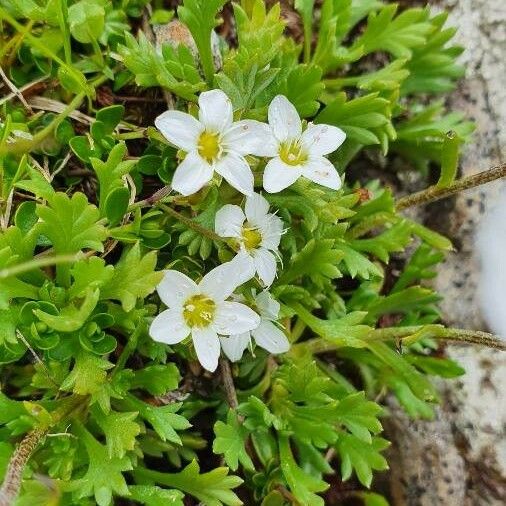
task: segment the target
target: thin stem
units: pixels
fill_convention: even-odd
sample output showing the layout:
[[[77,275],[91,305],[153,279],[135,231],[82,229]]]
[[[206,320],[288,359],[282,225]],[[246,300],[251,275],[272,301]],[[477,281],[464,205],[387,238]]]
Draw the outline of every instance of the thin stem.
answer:
[[[4,145],[0,151],[0,156],[8,153],[15,154],[22,154],[33,150],[50,134],[55,130],[70,113],[79,107],[85,96],[85,93],[79,93],[51,123],[34,135],[31,140],[20,140],[11,144]]]
[[[0,492],[0,506],[12,506],[19,492],[20,488],[24,469],[29,459],[49,429],[45,428],[43,429],[35,429],[27,434],[15,450],[10,460]]]
[[[427,337],[454,342],[475,344],[506,351],[506,343],[496,336],[486,332],[466,329],[452,328],[446,328],[441,325],[423,325],[421,326],[389,327],[378,329],[373,329],[368,336],[364,338],[364,342],[373,341],[386,341],[396,339],[404,339],[409,338],[418,333],[423,333]],[[297,344],[292,347],[292,352],[298,353],[298,350],[306,350],[313,354],[317,354],[331,352],[343,347],[342,342],[337,343],[317,337],[304,342]]]
[[[120,356],[112,373],[111,376],[113,378],[123,369],[128,359],[135,350],[137,346],[139,336],[144,329],[144,323],[140,322],[130,337],[122,351]]]
[[[409,195],[398,200],[396,206],[398,211],[408,208],[436,201],[450,196],[456,193],[475,187],[482,185],[501,178],[506,177],[506,162],[500,165],[485,171],[462,178],[455,181],[449,186],[445,188],[439,188],[436,186],[432,186],[422,191]]]
[[[3,279],[21,274],[30,271],[52,265],[67,264],[76,261],[77,257],[76,255],[60,255],[58,256],[51,256],[39,258],[35,258],[29,261],[25,262],[9,267],[0,270],[0,279]]]
[[[172,191],[171,185],[167,185],[156,191],[153,195],[135,203],[128,207],[128,211],[131,211],[137,208],[149,207],[162,200],[166,197],[169,196]]]
[[[238,400],[236,391],[231,371],[230,364],[227,358],[220,358],[220,368],[223,386],[228,403],[231,409],[236,410],[238,406]]]
[[[227,241],[218,235],[213,231],[202,226],[190,218],[185,216],[168,206],[163,204],[159,204],[157,205],[167,213],[186,225],[193,230],[206,237],[214,241],[221,242],[225,242]]]
[[[25,436],[12,455],[9,462],[3,483],[0,489],[0,506],[12,506],[19,492],[25,467],[28,461],[33,453],[42,441],[50,428],[58,423],[66,417],[70,416],[81,404],[83,397],[79,396],[72,396],[62,400],[62,405],[53,412],[50,424],[35,429],[31,431]]]

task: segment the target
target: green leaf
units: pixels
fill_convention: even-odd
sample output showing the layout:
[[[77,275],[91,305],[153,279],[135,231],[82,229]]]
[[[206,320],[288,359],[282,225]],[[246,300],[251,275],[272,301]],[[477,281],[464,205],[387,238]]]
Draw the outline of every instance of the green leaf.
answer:
[[[380,234],[372,238],[364,239],[357,239],[349,241],[351,247],[361,252],[367,252],[375,256],[383,262],[388,263],[391,253],[404,251],[407,245],[411,242],[412,225],[406,220],[401,220]]]
[[[98,423],[106,438],[106,442],[109,458],[123,458],[127,451],[135,450],[136,438],[141,433],[141,427],[134,421],[139,414],[135,412],[113,412],[105,416],[98,410]]]
[[[227,414],[227,422],[217,421],[214,426],[214,431],[216,436],[213,445],[213,452],[216,454],[223,454],[226,462],[234,472],[237,470],[240,462],[244,469],[250,471],[254,471],[254,466],[252,461],[246,450],[245,444],[249,434],[239,421],[237,415],[230,409]]]
[[[361,484],[369,488],[372,481],[372,470],[380,471],[388,469],[388,464],[386,460],[380,453],[390,445],[384,438],[374,437],[370,444],[350,434],[342,433],[339,437],[338,441],[335,447],[341,459],[341,476],[344,481],[348,480],[354,470]]]
[[[140,417],[149,422],[162,440],[163,441],[169,441],[177,444],[182,445],[181,439],[175,430],[184,430],[192,426],[186,418],[176,413],[181,407],[182,403],[174,403],[158,407],[150,405],[141,401],[132,395],[129,395],[123,402],[128,408],[138,412]]]
[[[409,9],[405,10],[395,17],[398,6],[394,4],[385,6],[377,13],[371,13],[368,18],[366,28],[362,35],[355,40],[353,48],[362,47],[366,54],[376,51],[387,51],[397,58],[411,58],[412,48],[421,46],[426,42],[428,35],[435,29],[428,19],[429,15],[428,9]]]
[[[368,443],[372,442],[371,434],[378,434],[383,429],[377,417],[381,412],[383,408],[374,402],[365,399],[365,393],[362,391],[347,396],[340,400],[337,406],[336,410],[340,423],[344,425],[354,436]]]
[[[349,314],[342,318],[325,320],[318,318],[305,309],[301,304],[292,304],[293,308],[304,323],[321,337],[334,343],[340,346],[347,346],[360,348],[365,346],[364,338],[371,332],[372,328],[366,325],[359,324],[364,319],[365,313],[356,312]]]
[[[133,486],[129,486],[130,495],[131,499],[135,500],[147,506],[184,506],[183,500],[184,496],[180,491],[174,490],[169,490],[154,486],[135,485]]]
[[[120,301],[125,311],[131,311],[135,306],[137,299],[145,297],[153,292],[163,276],[163,272],[155,272],[156,260],[156,252],[152,251],[142,257],[139,243],[136,244],[130,248],[125,250],[115,267],[112,279],[101,289],[100,299],[112,299]]]
[[[412,50],[412,56],[406,65],[409,75],[402,85],[401,92],[404,96],[416,93],[428,93],[432,94],[446,92],[454,88],[457,80],[465,74],[465,67],[458,62],[458,56],[463,52],[464,48],[457,46],[447,46],[448,42],[452,39],[457,31],[457,27],[443,28],[448,16],[448,12],[441,12],[429,20],[435,29],[429,36],[425,44]]]
[[[24,298],[37,299],[37,288],[23,281],[18,279],[14,276],[0,276],[0,309],[9,309],[9,300],[16,298]],[[0,270],[11,266],[15,264],[18,256],[13,255],[10,247],[0,248]]]
[[[73,369],[65,379],[61,385],[61,389],[73,392],[80,395],[90,395],[97,394],[102,388],[106,380],[107,374],[107,370],[113,367],[113,364],[98,356],[87,352],[82,351],[77,355]]]
[[[436,184],[436,187],[441,188],[445,188],[451,185],[455,179],[457,172],[459,157],[460,146],[462,141],[455,132],[451,131],[446,134],[446,136],[443,141],[441,156],[441,171],[439,179]]]
[[[100,109],[96,114],[96,121],[100,121],[104,125],[106,133],[109,134],[113,132],[120,122],[123,117],[125,110],[124,105],[113,105]]]
[[[110,458],[107,448],[97,441],[80,422],[74,422],[73,427],[78,436],[85,447],[88,454],[89,462],[87,472],[82,478],[75,480],[72,486],[78,499],[80,499],[94,495],[96,502],[99,506],[109,506],[112,500],[113,494],[117,494],[121,496],[130,496],[128,488],[124,477],[122,473],[133,469],[131,462],[127,457],[120,458],[116,457]]]
[[[127,211],[130,200],[130,192],[128,188],[124,187],[120,187],[112,190],[107,196],[104,206],[104,213],[108,220],[110,225],[114,225],[120,222]]]
[[[216,16],[226,2],[226,0],[184,0],[182,5],[177,10],[179,18],[189,29],[194,39],[198,49],[206,80],[211,84],[215,72],[213,56],[211,45],[211,33],[217,23]]]
[[[114,267],[111,265],[106,265],[105,260],[96,256],[95,256],[75,262],[71,270],[71,275],[73,282],[69,290],[69,294],[70,298],[81,297],[89,292],[89,288],[93,291],[98,288],[99,289],[104,285],[111,281],[114,273]]]
[[[311,239],[297,254],[293,256],[288,267],[281,275],[278,282],[281,284],[287,284],[305,275],[309,276],[313,279],[321,277],[334,279],[342,276],[337,266],[343,258],[343,254],[334,248],[334,240],[330,239],[319,240]]]
[[[81,328],[87,320],[95,308],[99,299],[99,290],[88,289],[83,302],[80,307],[76,307],[74,304],[70,304],[62,309],[57,316],[38,309],[33,311],[39,320],[43,322],[51,328],[57,331],[64,332],[73,332]]]
[[[97,175],[100,187],[99,196],[99,208],[101,217],[107,216],[112,225],[120,221],[127,209],[130,197],[130,193],[123,179],[133,168],[136,162],[133,160],[122,160],[127,152],[126,146],[123,142],[113,147],[108,156],[105,162],[97,158],[90,159],[93,168]]]
[[[291,491],[302,504],[309,506],[324,506],[324,499],[314,493],[316,492],[324,492],[330,485],[318,478],[307,473],[297,465],[291,450],[288,436],[279,436],[279,452],[282,471]]]
[[[196,63],[189,49],[180,44],[176,50],[167,45],[164,46],[162,56],[147,39],[143,33],[139,32],[138,41],[129,33],[125,33],[125,45],[118,46],[118,51],[122,58],[125,66],[135,77],[136,84],[143,87],[160,86],[187,100],[196,101],[196,93],[203,90],[205,86],[198,71]]]
[[[381,144],[384,152],[388,144],[388,139],[394,139],[396,134],[391,123],[391,106],[390,101],[379,96],[377,91],[348,101],[345,93],[340,93],[322,109],[314,122],[331,124],[340,127],[347,135],[347,142],[351,140],[363,145]]]
[[[206,506],[241,506],[242,502],[232,490],[242,484],[243,480],[236,476],[228,476],[228,468],[224,467],[216,468],[209,472],[200,475],[200,469],[196,460],[194,460],[179,473],[170,474],[139,468],[134,471],[134,475],[142,479],[143,482],[155,482],[168,487],[180,489],[184,492],[193,496],[203,503]]]
[[[76,192],[70,197],[58,191],[49,202],[49,206],[37,205],[36,212],[40,219],[39,228],[40,233],[46,236],[51,242],[56,254],[75,253],[87,248],[103,252],[103,242],[107,234],[102,224],[99,223],[99,213],[97,208],[89,203],[84,193]]]
[[[160,396],[165,394],[170,391],[175,390],[178,386],[181,379],[181,376],[175,363],[168,363],[164,365],[151,365],[139,370],[135,370],[135,375],[132,381],[132,388],[141,388],[153,395]]]
[[[82,43],[90,43],[97,40],[102,33],[104,28],[105,12],[104,8],[98,3],[92,0],[81,0],[68,8],[68,15],[70,31],[73,37],[78,41]]]

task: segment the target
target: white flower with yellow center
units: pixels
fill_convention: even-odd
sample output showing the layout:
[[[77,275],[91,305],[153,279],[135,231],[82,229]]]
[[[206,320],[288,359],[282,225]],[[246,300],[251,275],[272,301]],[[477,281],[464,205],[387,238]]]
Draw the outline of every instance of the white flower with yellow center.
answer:
[[[232,186],[245,195],[253,193],[254,176],[244,156],[250,154],[264,154],[262,142],[268,134],[268,126],[255,120],[244,120],[233,123],[233,111],[230,99],[220,89],[203,92],[199,97],[199,119],[180,111],[168,110],[156,118],[155,125],[168,141],[188,153],[176,170],[172,182],[173,189],[186,196],[196,193],[212,179],[214,172],[218,173]]]
[[[299,177],[303,176],[316,183],[335,190],[341,188],[341,180],[337,171],[330,161],[323,156],[333,152],[344,142],[346,135],[342,130],[334,126],[323,124],[309,124],[306,129],[302,132],[302,123],[299,114],[291,102],[284,96],[278,95],[272,101],[268,109],[268,120],[272,133],[269,144],[267,137],[264,141],[262,151],[265,156],[274,157],[266,164],[263,180],[263,188],[270,193],[276,193],[292,185]]]
[[[269,352],[273,354],[285,353],[290,349],[290,344],[285,334],[274,323],[278,318],[280,305],[267,291],[263,291],[255,297],[255,305],[260,315],[261,321],[258,327],[251,331],[232,335],[229,337],[220,337],[222,348],[226,356],[232,361],[239,361],[253,338],[257,345],[265,349]]]
[[[260,318],[251,308],[241,303],[227,300],[240,283],[229,262],[217,267],[204,276],[198,284],[182,273],[175,270],[167,270],[157,289],[159,296],[168,309],[160,313],[153,321],[149,330],[150,336],[156,341],[172,345],[180,342],[190,335],[199,361],[204,368],[212,372],[217,368],[220,351],[220,341],[217,335],[226,336],[240,332],[247,332],[259,326]]]
[[[269,212],[269,204],[265,198],[255,193],[251,196],[246,198],[245,212],[239,206],[227,204],[216,213],[215,224],[216,233],[222,237],[234,238],[239,242],[240,250],[236,258],[244,262],[241,268],[244,281],[253,277],[256,272],[265,286],[270,286],[274,280],[276,273],[276,255],[283,230],[283,224],[280,218]]]

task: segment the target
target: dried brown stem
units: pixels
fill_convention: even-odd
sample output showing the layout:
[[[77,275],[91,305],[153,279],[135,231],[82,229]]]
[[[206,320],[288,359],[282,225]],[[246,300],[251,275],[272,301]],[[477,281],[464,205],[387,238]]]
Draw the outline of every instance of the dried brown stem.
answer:
[[[48,429],[35,429],[27,434],[15,450],[10,460],[0,492],[0,506],[12,506],[19,492],[20,488],[24,469],[29,459],[39,444],[46,434]]]
[[[231,409],[236,410],[238,406],[238,400],[236,391],[233,379],[229,361],[225,358],[220,358],[220,368],[222,380],[223,385],[227,401]]]
[[[498,179],[506,177],[506,162],[500,165],[485,171],[462,178],[455,181],[447,187],[443,188],[432,186],[422,191],[409,195],[398,200],[395,208],[399,211],[407,208],[421,205],[436,201],[445,198],[462,191],[482,185]]]

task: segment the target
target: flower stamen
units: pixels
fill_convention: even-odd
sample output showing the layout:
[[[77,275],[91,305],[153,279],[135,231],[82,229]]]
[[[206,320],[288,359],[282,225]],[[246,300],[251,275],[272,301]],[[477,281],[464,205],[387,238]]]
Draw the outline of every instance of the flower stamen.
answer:
[[[246,224],[242,229],[242,241],[245,248],[249,251],[254,250],[259,247],[262,241],[262,236],[258,229],[250,227]]]
[[[203,295],[199,294],[193,296],[188,299],[183,306],[183,316],[188,326],[192,328],[195,327],[207,327],[213,320],[216,308],[216,303],[211,299]]]
[[[302,148],[301,144],[297,140],[293,140],[281,144],[279,150],[279,156],[282,161],[287,164],[291,166],[295,166],[303,164],[307,161],[308,157]]]
[[[209,163],[214,162],[218,158],[221,153],[220,138],[219,134],[211,132],[205,131],[200,135],[198,142],[198,149],[199,155]]]

